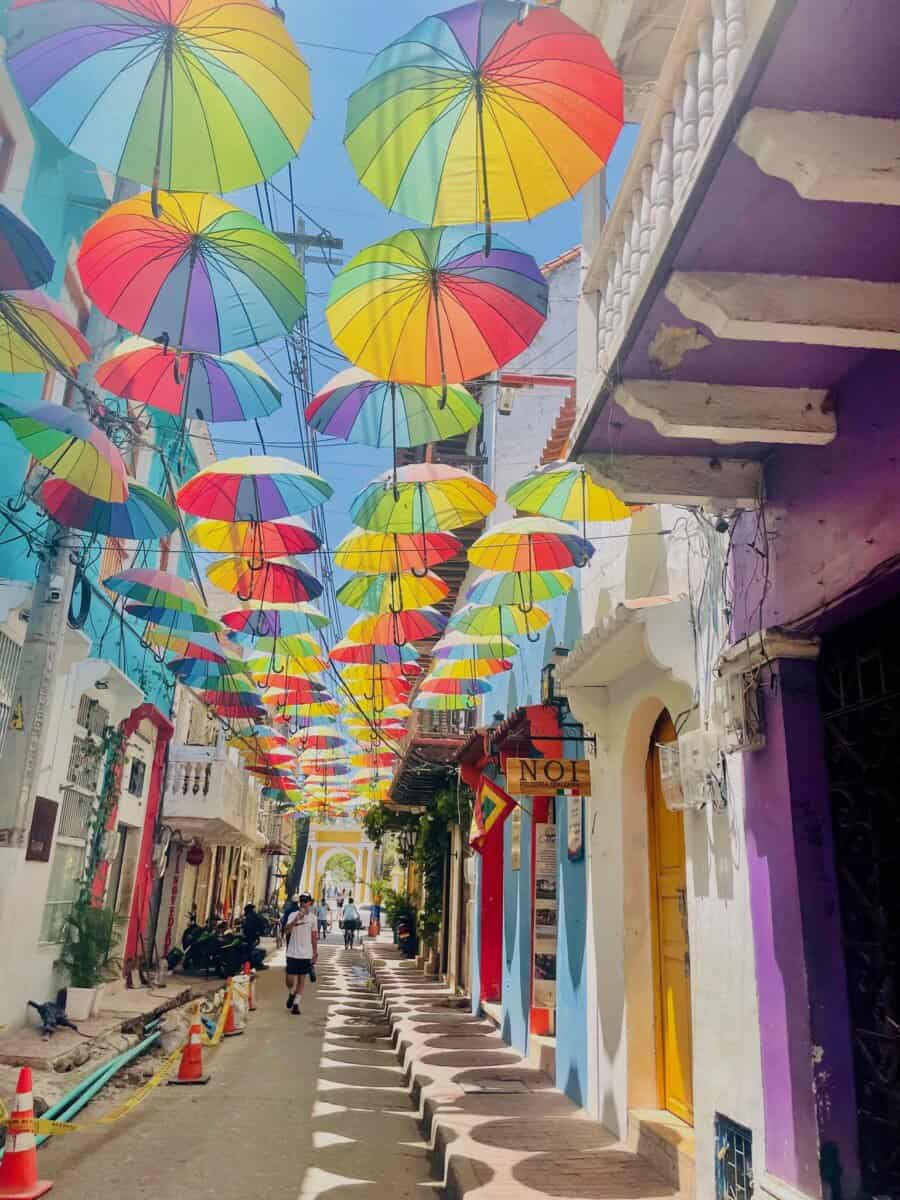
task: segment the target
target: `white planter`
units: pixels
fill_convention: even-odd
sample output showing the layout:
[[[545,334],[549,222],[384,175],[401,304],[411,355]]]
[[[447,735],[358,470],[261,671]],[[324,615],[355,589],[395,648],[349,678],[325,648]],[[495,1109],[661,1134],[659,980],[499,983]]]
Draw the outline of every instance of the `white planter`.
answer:
[[[96,988],[82,988],[70,986],[67,988],[66,1009],[66,1015],[74,1021],[89,1019],[92,1015],[96,992]]]
[[[91,1017],[96,1017],[100,1015],[100,1011],[104,1000],[107,986],[105,983],[102,983],[94,989],[94,999],[91,1012]]]

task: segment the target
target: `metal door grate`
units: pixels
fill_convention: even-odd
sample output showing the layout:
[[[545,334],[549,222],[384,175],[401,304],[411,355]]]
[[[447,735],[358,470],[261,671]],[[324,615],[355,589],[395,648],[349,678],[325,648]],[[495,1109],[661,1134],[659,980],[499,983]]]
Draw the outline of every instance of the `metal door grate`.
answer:
[[[715,1122],[716,1172],[716,1200],[749,1200],[753,1193],[752,1150],[752,1132],[722,1114],[716,1114]]]
[[[64,788],[62,792],[62,810],[59,823],[58,836],[76,839],[84,841],[88,839],[96,797],[79,791],[73,788]]]

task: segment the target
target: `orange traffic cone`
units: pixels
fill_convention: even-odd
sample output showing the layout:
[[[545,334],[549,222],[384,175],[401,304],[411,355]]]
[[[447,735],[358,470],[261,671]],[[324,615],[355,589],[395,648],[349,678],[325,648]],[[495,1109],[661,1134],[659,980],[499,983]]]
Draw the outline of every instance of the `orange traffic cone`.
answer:
[[[248,995],[248,1011],[251,1012],[257,1011],[257,1007],[255,995],[255,988],[256,972],[251,967],[250,962],[244,964],[243,974],[249,976]]]
[[[10,1118],[3,1157],[0,1161],[0,1199],[5,1200],[32,1200],[45,1194],[53,1186],[51,1181],[39,1180],[37,1174],[36,1140],[33,1130],[19,1131],[21,1124],[34,1117],[32,1091],[32,1073],[30,1067],[20,1069],[14,1106]]]
[[[195,1002],[192,1008],[191,1017],[191,1023],[187,1042],[183,1049],[177,1078],[168,1080],[169,1085],[202,1085],[208,1083],[210,1076],[202,1072],[202,1030],[200,1018],[200,1007],[199,1002]]]
[[[226,1022],[223,1032],[223,1037],[228,1037],[239,1036],[245,1032],[244,1027],[238,1025],[235,1019],[235,1012],[233,982],[229,977],[227,984],[226,1003],[228,1007]]]

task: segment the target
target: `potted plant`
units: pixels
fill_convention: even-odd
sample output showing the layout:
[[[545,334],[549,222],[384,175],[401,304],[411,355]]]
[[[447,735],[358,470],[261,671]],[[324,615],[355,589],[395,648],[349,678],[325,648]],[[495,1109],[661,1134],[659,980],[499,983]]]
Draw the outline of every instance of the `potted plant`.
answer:
[[[116,931],[120,921],[112,909],[102,907],[94,903],[90,895],[85,894],[75,901],[65,921],[63,944],[57,963],[69,976],[66,1003],[67,1016],[75,1020],[85,1020],[93,1015],[99,999],[98,992],[104,980],[115,967],[115,960],[110,958]]]

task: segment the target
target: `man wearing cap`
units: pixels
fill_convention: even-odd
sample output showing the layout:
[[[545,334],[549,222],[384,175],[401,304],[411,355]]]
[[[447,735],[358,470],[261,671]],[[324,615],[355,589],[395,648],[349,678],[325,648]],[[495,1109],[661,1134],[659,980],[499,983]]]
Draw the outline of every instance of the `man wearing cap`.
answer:
[[[297,910],[289,915],[285,927],[287,941],[286,960],[286,980],[288,991],[286,1007],[294,1015],[301,1015],[300,1000],[303,994],[307,976],[311,975],[317,956],[317,934],[315,921],[311,908],[312,897],[304,893],[299,896]]]

